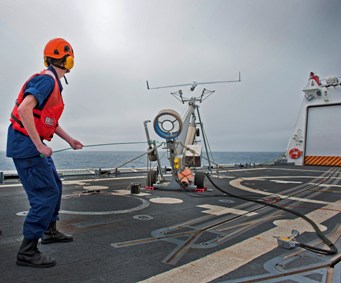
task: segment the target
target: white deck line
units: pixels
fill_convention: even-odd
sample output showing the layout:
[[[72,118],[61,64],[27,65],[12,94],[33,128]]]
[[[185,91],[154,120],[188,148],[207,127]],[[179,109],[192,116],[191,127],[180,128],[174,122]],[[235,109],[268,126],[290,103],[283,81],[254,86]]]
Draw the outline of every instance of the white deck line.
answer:
[[[229,184],[232,186],[242,190],[254,193],[265,195],[274,195],[274,193],[270,192],[265,192],[258,189],[255,189],[247,187],[241,184],[242,181],[249,180],[275,179],[292,178],[294,177],[292,176],[275,176],[267,177],[263,176],[265,177],[260,177],[240,178],[232,180]],[[288,199],[303,202],[309,203],[324,204],[333,204],[330,202],[323,201],[308,199],[304,198],[292,197],[285,195],[278,194],[276,193],[275,195],[280,197],[284,199]],[[307,176],[293,176],[296,178],[315,178],[317,177]]]
[[[146,178],[146,176],[142,176],[144,175],[140,176],[124,177],[100,178],[89,178],[85,179],[69,180],[63,180],[63,176],[61,177],[63,185],[67,185],[80,184],[80,185],[85,184],[89,182],[95,182],[120,180],[139,179]],[[3,187],[20,187],[23,185],[18,181],[20,183],[12,184],[0,184],[0,189]]]

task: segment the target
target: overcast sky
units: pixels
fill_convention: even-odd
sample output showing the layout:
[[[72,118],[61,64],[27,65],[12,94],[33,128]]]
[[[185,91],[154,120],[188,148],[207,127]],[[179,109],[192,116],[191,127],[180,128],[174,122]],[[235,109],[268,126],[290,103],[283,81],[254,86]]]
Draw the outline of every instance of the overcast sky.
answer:
[[[43,0],[0,0],[1,59],[0,78],[0,151],[5,150],[9,116],[20,88],[29,76],[43,69],[43,49],[47,41],[55,37],[63,37],[71,43],[75,52],[75,66],[67,77],[70,85],[64,86],[63,96],[66,106],[60,124],[72,136],[86,144],[146,141],[143,120],[153,120],[160,110],[170,107],[182,115],[186,107],[169,94],[179,89],[146,90],[146,80],[153,86],[238,79],[239,71],[242,79],[241,83],[198,86],[195,95],[199,95],[203,88],[215,90],[214,94],[200,105],[200,112],[212,151],[284,151],[293,132],[303,96],[302,90],[306,84],[310,71],[314,71],[322,78],[332,75],[341,76],[341,0],[117,0]],[[69,147],[56,136],[51,144],[54,150]],[[109,150],[145,150],[145,145],[140,146],[114,147]],[[149,127],[152,138],[162,141]]]

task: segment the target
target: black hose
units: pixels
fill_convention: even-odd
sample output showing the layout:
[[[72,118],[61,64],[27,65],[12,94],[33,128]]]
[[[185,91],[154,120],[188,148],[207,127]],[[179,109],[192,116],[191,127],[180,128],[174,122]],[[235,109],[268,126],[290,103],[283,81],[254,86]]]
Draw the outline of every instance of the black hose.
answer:
[[[256,200],[241,196],[238,196],[225,191],[215,184],[209,175],[210,174],[206,174],[206,175],[208,179],[215,188],[221,192],[229,196],[247,201],[249,201],[263,205],[272,207],[281,210],[288,212],[297,216],[300,217],[308,222],[314,229],[319,238],[331,249],[329,250],[323,249],[315,247],[310,246],[303,243],[298,243],[299,246],[308,250],[318,253],[328,255],[334,255],[338,253],[338,251],[336,247],[323,233],[318,227],[316,223],[312,220],[306,216],[300,213],[290,209],[270,203],[264,202],[265,201]]]

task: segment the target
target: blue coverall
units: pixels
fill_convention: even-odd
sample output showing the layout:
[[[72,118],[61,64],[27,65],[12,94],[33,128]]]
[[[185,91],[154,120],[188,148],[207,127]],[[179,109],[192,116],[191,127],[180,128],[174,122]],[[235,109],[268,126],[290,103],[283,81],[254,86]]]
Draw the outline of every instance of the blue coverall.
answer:
[[[28,197],[30,205],[30,209],[24,223],[23,230],[24,237],[30,240],[41,238],[44,232],[52,222],[58,220],[58,215],[60,208],[62,189],[62,183],[58,175],[53,161],[51,157],[42,158],[29,136],[27,136],[18,131],[14,130],[10,124],[8,130],[6,155],[13,159],[19,177]],[[51,93],[54,87],[54,79],[49,75],[37,75],[29,81],[26,86],[24,95],[31,94],[37,99],[37,104],[36,108],[42,109]],[[47,68],[53,72],[56,78],[59,78],[53,68]],[[62,92],[62,85],[58,79],[60,89]]]

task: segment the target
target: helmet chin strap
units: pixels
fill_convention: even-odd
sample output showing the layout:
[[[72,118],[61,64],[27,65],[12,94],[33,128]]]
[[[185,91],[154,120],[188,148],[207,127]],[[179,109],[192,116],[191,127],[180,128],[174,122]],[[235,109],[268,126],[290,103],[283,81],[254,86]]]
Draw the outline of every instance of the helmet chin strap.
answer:
[[[64,66],[53,64],[52,65],[54,66],[61,69],[66,70],[67,70]]]
[[[64,75],[63,77],[65,81],[65,82],[68,86],[68,82],[66,76]]]
[[[58,66],[60,65],[51,64],[56,67],[67,71],[67,73],[68,73],[71,71],[67,69],[63,66]],[[65,76],[65,74],[63,77],[65,81],[65,82],[68,86],[68,82]]]

